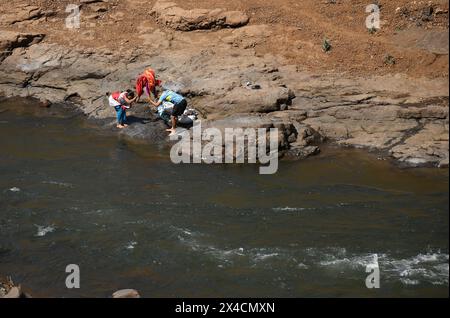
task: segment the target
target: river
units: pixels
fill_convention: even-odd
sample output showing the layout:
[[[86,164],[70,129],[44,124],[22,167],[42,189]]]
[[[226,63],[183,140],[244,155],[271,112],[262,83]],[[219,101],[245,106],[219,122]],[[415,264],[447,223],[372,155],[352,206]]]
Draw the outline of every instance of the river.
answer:
[[[447,169],[402,169],[363,150],[325,147],[321,155],[302,161],[282,161],[276,175],[260,176],[257,165],[175,165],[170,162],[168,145],[133,144],[93,127],[81,116],[54,114],[50,109],[28,112],[26,107],[15,107],[19,101],[2,101],[0,109],[0,276],[10,275],[35,297],[108,297],[119,288],[135,288],[146,297],[448,297],[449,257],[449,175]],[[68,264],[78,264],[81,272],[81,289],[67,289],[65,268]],[[366,266],[377,264],[380,270],[380,289],[366,288]]]

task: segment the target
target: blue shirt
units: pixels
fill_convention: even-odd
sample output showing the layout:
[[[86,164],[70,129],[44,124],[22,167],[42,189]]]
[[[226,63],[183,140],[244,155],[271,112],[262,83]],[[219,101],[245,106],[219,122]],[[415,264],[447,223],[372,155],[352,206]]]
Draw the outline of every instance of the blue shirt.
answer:
[[[183,96],[180,95],[170,90],[166,90],[168,91],[164,91],[159,100],[161,102],[165,101],[170,102],[174,104],[178,104],[184,100]]]

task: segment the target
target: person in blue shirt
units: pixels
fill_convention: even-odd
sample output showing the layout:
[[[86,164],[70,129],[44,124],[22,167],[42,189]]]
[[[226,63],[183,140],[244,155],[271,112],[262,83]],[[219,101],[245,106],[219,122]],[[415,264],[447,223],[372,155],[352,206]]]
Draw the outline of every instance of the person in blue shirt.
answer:
[[[171,115],[171,128],[166,130],[171,133],[175,132],[177,127],[178,117],[182,115],[185,111],[187,106],[187,102],[185,98],[179,94],[170,90],[165,90],[161,95],[157,103],[151,101],[152,106],[158,107],[164,102],[170,102],[174,104],[174,106]]]

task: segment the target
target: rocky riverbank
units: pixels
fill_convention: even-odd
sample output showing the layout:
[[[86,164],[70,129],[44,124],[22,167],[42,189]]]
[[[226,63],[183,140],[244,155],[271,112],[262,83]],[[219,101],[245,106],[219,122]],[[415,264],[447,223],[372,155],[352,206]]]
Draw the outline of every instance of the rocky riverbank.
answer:
[[[427,165],[446,167],[449,159],[448,66],[441,58],[448,59],[448,28],[418,32],[413,46],[405,50],[405,56],[415,49],[419,58],[428,54],[436,56],[434,63],[447,67],[447,76],[415,76],[397,71],[395,65],[383,66],[389,71],[358,73],[329,70],[313,70],[304,68],[281,52],[294,49],[289,41],[278,50],[261,52],[259,48],[280,35],[280,27],[264,24],[252,23],[252,18],[244,11],[213,8],[189,10],[174,2],[161,0],[145,2],[150,5],[140,11],[132,11],[143,5],[143,1],[125,1],[130,14],[148,14],[149,19],[128,20],[118,1],[79,1],[83,12],[80,29],[64,29],[64,1],[58,8],[43,1],[33,1],[35,5],[18,1],[14,18],[3,11],[0,23],[0,94],[9,97],[34,97],[46,103],[71,103],[91,118],[107,120],[107,126],[114,126],[114,113],[107,104],[105,93],[123,88],[133,87],[134,79],[144,68],[152,66],[167,87],[176,90],[188,97],[189,103],[199,110],[206,125],[225,127],[276,127],[280,129],[280,148],[286,153],[303,158],[317,153],[322,142],[334,142],[343,146],[363,147],[383,152],[400,162],[412,166]],[[138,104],[130,114],[133,119],[131,126],[119,133],[134,139],[157,142],[167,139],[162,121],[157,121],[144,104]],[[311,54],[326,60],[333,52],[325,53],[315,47],[310,47]],[[125,30],[132,27],[133,33],[124,36],[115,34],[123,26]],[[113,45],[99,36],[109,35]],[[415,63],[431,63],[423,58]],[[290,27],[285,29],[286,33],[293,32]],[[447,35],[446,43],[441,34]],[[100,34],[96,41],[97,30]]]
[[[3,298],[30,298],[32,297],[28,294],[22,291],[22,287],[20,285],[16,285],[9,276],[5,279],[0,279],[0,299]]]

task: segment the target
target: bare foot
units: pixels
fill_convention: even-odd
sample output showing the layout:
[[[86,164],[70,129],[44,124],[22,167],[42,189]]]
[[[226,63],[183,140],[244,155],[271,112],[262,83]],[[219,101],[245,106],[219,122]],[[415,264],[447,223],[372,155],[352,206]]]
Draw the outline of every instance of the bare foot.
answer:
[[[127,124],[122,125],[125,127],[126,127],[130,126]]]
[[[166,129],[167,132],[175,132],[176,130],[171,128],[170,129]]]
[[[123,125],[118,124],[116,127],[120,129],[122,129],[126,127]]]

